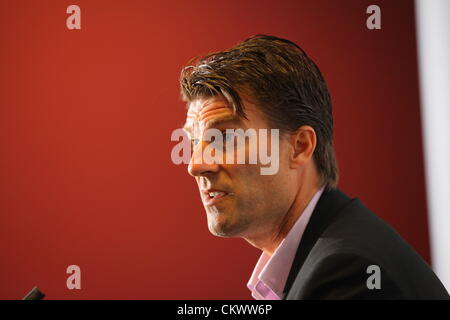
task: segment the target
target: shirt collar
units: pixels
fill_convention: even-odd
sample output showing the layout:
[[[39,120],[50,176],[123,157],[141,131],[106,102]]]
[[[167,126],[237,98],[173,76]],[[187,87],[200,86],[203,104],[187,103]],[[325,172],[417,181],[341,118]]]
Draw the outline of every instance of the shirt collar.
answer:
[[[322,187],[312,198],[294,225],[271,256],[263,252],[260,257],[246,286],[252,291],[252,295],[255,299],[262,300],[277,300],[282,297],[285,284],[300,241],[314,209],[324,189]]]

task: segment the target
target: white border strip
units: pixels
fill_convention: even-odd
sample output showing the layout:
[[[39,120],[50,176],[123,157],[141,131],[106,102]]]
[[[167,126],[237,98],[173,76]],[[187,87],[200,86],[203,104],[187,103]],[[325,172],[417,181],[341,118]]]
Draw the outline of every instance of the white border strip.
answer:
[[[428,218],[430,234],[432,264],[435,272],[450,292],[450,75],[450,53],[449,49],[450,37],[450,0],[416,0],[416,32],[417,36],[421,101],[421,113],[423,136],[426,183],[428,206]],[[415,161],[413,156],[410,161]]]

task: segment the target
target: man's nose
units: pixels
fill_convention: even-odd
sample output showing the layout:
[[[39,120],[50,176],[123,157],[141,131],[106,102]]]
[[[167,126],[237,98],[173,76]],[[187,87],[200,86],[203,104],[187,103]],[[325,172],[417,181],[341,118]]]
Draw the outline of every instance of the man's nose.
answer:
[[[204,141],[200,141],[197,145],[193,147],[193,152],[188,167],[188,171],[190,175],[194,177],[199,176],[205,176],[209,174],[215,173],[219,171],[219,164],[215,163],[206,163],[212,161],[206,161],[203,155],[203,150],[205,150],[206,144]]]

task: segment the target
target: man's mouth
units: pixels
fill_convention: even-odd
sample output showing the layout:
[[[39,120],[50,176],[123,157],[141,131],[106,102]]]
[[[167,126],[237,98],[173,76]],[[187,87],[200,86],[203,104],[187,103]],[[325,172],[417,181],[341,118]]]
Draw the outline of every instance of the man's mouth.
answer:
[[[221,200],[222,200],[231,194],[231,193],[226,192],[221,190],[202,190],[203,200],[204,198],[204,203],[207,205],[211,205]]]

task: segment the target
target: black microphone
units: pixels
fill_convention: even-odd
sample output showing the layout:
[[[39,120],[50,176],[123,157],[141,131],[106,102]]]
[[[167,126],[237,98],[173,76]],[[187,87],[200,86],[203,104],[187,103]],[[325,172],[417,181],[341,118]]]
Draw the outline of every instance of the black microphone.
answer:
[[[35,287],[21,300],[40,300],[44,298],[45,296],[45,294],[41,292],[38,288],[39,287]]]

